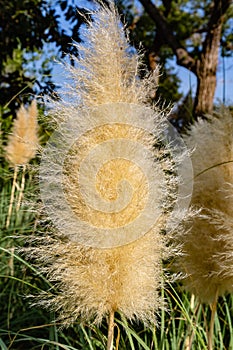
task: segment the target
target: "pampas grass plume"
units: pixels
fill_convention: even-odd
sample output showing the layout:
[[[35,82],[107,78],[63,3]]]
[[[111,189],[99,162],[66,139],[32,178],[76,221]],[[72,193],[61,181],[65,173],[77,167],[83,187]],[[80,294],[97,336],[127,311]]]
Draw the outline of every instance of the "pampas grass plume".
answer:
[[[183,243],[183,255],[178,259],[177,268],[188,275],[184,282],[186,288],[197,296],[203,302],[212,304],[216,299],[216,297],[223,295],[227,292],[233,292],[233,189],[232,185],[233,173],[233,117],[229,110],[225,108],[220,108],[222,109],[208,120],[200,120],[192,126],[188,136],[184,139],[192,151],[192,159],[194,171],[194,188],[192,198],[192,205],[199,209],[199,214],[187,224],[189,228],[185,233],[177,237],[178,241]]]
[[[27,110],[22,104],[17,113],[16,118],[14,121],[12,133],[8,139],[8,143],[5,149],[6,155],[7,160],[14,166],[23,165],[27,164],[31,159],[35,157],[36,151],[38,144],[38,131],[37,114],[38,114],[36,101],[34,100],[31,104]]]
[[[69,90],[70,103],[59,100],[55,109],[55,117],[71,120],[74,129],[90,126],[92,121],[88,119],[88,111],[93,107],[106,105],[96,117],[96,125],[100,122],[101,127],[93,128],[72,146],[72,152],[67,155],[63,171],[63,182],[66,200],[70,204],[73,214],[78,216],[85,222],[91,222],[89,230],[95,227],[109,227],[109,235],[111,235],[111,227],[120,227],[139,214],[144,205],[148,189],[146,180],[139,168],[126,159],[116,158],[115,146],[99,155],[100,161],[109,151],[112,161],[103,166],[96,179],[96,191],[108,202],[115,201],[118,195],[125,195],[124,189],[115,185],[125,177],[136,189],[136,195],[132,197],[132,203],[119,213],[108,214],[95,210],[86,204],[81,196],[77,175],[81,162],[95,146],[109,140],[132,140],[137,143],[132,150],[132,155],[136,152],[139,143],[149,150],[155,160],[157,155],[154,146],[155,140],[153,135],[126,123],[111,124],[111,114],[108,108],[113,108],[113,115],[119,107],[119,114],[125,116],[130,108],[135,108],[135,104],[141,108],[146,108],[147,99],[153,77],[148,77],[143,81],[138,78],[141,61],[139,54],[132,54],[122,26],[113,5],[109,8],[102,7],[94,15],[95,21],[88,23],[84,45],[78,45],[79,53],[75,67],[68,67],[76,85]],[[56,232],[39,240],[39,245],[29,249],[29,256],[36,257],[50,281],[57,283],[59,291],[58,295],[45,294],[38,296],[38,303],[59,313],[59,318],[66,326],[78,319],[100,323],[106,317],[111,319],[116,311],[123,313],[128,319],[155,322],[155,314],[163,304],[159,296],[159,289],[162,276],[162,256],[167,254],[163,236],[159,234],[164,225],[163,201],[166,202],[168,189],[163,188],[165,181],[161,169],[160,159],[152,168],[156,198],[156,204],[151,215],[158,217],[153,227],[137,239],[122,246],[109,248],[96,248],[79,243],[83,232],[77,227],[72,228],[73,233],[69,232],[65,236]],[[155,120],[155,110],[150,121],[151,131],[158,129],[158,135],[161,130],[161,115]],[[88,164],[85,175],[85,182],[90,184],[93,164]],[[59,198],[51,193],[50,203],[57,202],[57,209],[63,205]],[[101,124],[102,112],[109,114],[109,123]],[[55,184],[57,180],[56,172],[48,180]],[[144,116],[136,113],[133,120],[139,121]],[[142,168],[148,164],[145,155],[142,159]],[[147,222],[148,217],[142,224],[142,231]],[[45,173],[44,183],[46,184],[47,178]],[[108,344],[109,350],[112,344]]]
[[[5,149],[5,154],[6,158],[14,168],[13,182],[12,186],[7,218],[6,223],[6,228],[9,228],[11,218],[14,200],[15,192],[17,185],[17,180],[18,170],[21,165],[23,169],[22,173],[21,184],[19,188],[18,199],[16,207],[16,213],[20,207],[24,189],[25,183],[25,174],[26,166],[30,161],[35,156],[38,145],[38,129],[37,114],[38,114],[36,101],[34,100],[28,108],[27,111],[22,104],[16,115],[13,126],[12,134],[9,135],[8,139],[8,143]]]

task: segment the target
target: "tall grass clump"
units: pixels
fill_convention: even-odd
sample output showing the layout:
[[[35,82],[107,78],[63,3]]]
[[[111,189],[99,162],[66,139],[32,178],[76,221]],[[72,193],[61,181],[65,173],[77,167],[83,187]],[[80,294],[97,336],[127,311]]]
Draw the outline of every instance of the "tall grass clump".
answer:
[[[34,240],[27,253],[32,259],[36,259],[42,271],[56,287],[59,292],[54,294],[49,291],[36,296],[35,303],[56,312],[59,321],[68,326],[77,320],[94,322],[99,325],[105,317],[108,321],[108,334],[107,349],[113,349],[114,317],[116,312],[131,320],[139,320],[146,323],[155,323],[155,315],[163,305],[163,301],[159,294],[160,285],[163,277],[162,258],[169,256],[169,249],[166,245],[164,236],[159,233],[165,228],[167,215],[165,209],[171,206],[168,199],[176,183],[175,175],[164,176],[164,168],[172,167],[165,147],[155,148],[154,144],[161,140],[165,118],[163,114],[155,108],[149,108],[148,98],[154,77],[149,75],[142,81],[138,77],[142,68],[140,55],[131,52],[122,24],[112,4],[109,8],[103,7],[93,14],[94,21],[89,21],[84,45],[78,45],[79,58],[74,58],[75,67],[68,67],[74,82],[68,93],[68,101],[61,99],[55,104],[54,117],[58,125],[57,137],[53,138],[46,148],[42,157],[40,177],[41,191],[45,207],[53,221],[54,226],[47,234]]]
[[[178,271],[182,271],[186,276],[183,281],[185,288],[198,297],[200,301],[211,305],[212,312],[209,329],[209,340],[208,338],[209,349],[213,348],[213,327],[218,298],[226,293],[232,293],[233,289],[233,217],[232,213],[233,197],[232,185],[233,171],[233,117],[229,110],[222,108],[209,120],[200,120],[192,126],[185,140],[188,146],[192,151],[192,159],[194,171],[194,186],[191,204],[197,208],[199,212],[194,219],[187,223],[187,230],[181,235],[177,235],[177,240],[182,243],[183,254],[176,261]]]

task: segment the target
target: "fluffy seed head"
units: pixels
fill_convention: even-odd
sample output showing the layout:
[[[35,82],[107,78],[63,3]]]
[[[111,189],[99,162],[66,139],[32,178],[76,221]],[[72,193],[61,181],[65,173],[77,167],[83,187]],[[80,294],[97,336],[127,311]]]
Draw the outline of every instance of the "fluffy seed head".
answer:
[[[5,149],[6,157],[11,164],[15,166],[20,165],[25,165],[35,156],[38,145],[38,132],[37,113],[38,115],[37,107],[35,99],[28,108],[27,111],[22,104],[17,113],[16,118],[14,121],[12,133],[8,139],[8,143]]]
[[[52,282],[56,282],[60,292],[57,296],[46,294],[39,297],[41,305],[60,312],[60,316],[67,325],[78,317],[100,321],[112,311],[122,311],[128,318],[154,321],[154,313],[162,306],[158,294],[162,272],[161,258],[167,251],[160,230],[165,227],[165,218],[164,209],[169,191],[162,167],[169,163],[169,157],[165,157],[163,147],[156,151],[154,145],[159,140],[163,128],[164,116],[149,108],[145,103],[151,77],[142,81],[138,78],[140,59],[137,54],[132,54],[115,9],[111,5],[111,9],[101,8],[95,15],[96,22],[90,22],[86,34],[85,45],[78,45],[80,55],[74,68],[70,68],[76,86],[69,91],[70,102],[59,101],[55,109],[58,120],[65,120],[45,150],[42,160],[40,176],[42,196],[46,207],[56,227],[60,230],[51,237],[45,237],[37,248],[30,250],[29,254],[36,256]],[[171,185],[175,178],[171,175]]]
[[[223,108],[219,113],[211,117],[209,121],[203,120],[199,120],[191,129],[189,134],[185,140],[189,147],[193,150],[192,157],[194,172],[194,187],[192,199],[192,205],[200,209],[199,214],[187,224],[189,229],[183,234],[177,237],[178,241],[183,243],[183,255],[177,260],[177,268],[188,275],[184,282],[186,287],[204,302],[212,303],[216,294],[223,295],[224,293],[233,291],[233,216],[232,212],[233,200],[233,190],[232,186],[233,170],[233,118],[230,112]]]

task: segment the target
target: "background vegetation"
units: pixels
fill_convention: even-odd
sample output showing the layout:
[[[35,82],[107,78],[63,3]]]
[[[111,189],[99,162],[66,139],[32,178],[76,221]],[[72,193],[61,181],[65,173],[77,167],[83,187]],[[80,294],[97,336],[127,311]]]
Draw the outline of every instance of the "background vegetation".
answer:
[[[77,1],[16,0],[8,2],[0,0],[1,9],[0,14],[0,121],[1,125],[0,184],[0,349],[18,350],[23,349],[105,349],[107,340],[107,325],[103,324],[100,328],[77,322],[68,329],[60,329],[60,324],[54,323],[55,315],[38,308],[31,307],[29,299],[24,297],[39,291],[47,290],[53,286],[19,253],[19,248],[28,244],[27,236],[46,230],[46,222],[42,221],[37,211],[33,210],[31,203],[39,198],[37,185],[34,178],[37,159],[32,160],[33,167],[28,166],[25,174],[19,172],[17,182],[20,186],[23,176],[26,178],[23,205],[17,210],[18,187],[9,226],[6,226],[13,180],[13,169],[4,158],[4,148],[17,111],[21,103],[28,104],[36,95],[41,103],[40,116],[40,135],[42,144],[48,138],[50,131],[45,127],[46,123],[43,102],[47,93],[57,98],[52,72],[54,57],[61,58],[66,54],[78,55],[75,46],[71,46],[71,38],[78,43],[81,39],[81,27],[89,13],[82,6],[94,6],[90,0],[86,3]],[[208,103],[204,104],[203,80],[208,87],[207,80],[216,78],[218,42],[221,48],[220,52],[221,56],[232,56],[232,8],[229,1],[186,1],[158,1],[154,3],[146,0],[135,1],[121,0],[118,4],[120,12],[124,14],[132,42],[137,49],[142,41],[145,63],[152,71],[158,63],[161,68],[161,75],[158,82],[158,88],[151,98],[163,105],[183,101],[180,108],[172,118],[173,123],[181,130],[201,115],[213,112],[213,94],[208,93]],[[121,349],[205,349],[207,342],[207,326],[211,316],[210,307],[201,304],[191,295],[182,290],[181,286],[165,285],[161,292],[167,301],[169,309],[159,315],[159,328],[150,329],[141,324],[132,324],[127,322],[122,315],[118,314],[115,320],[115,347]],[[214,321],[215,349],[233,349],[233,295],[228,295],[219,300]],[[167,63],[175,56],[178,63],[195,73],[199,82],[194,102],[189,91],[179,92],[180,79]],[[208,60],[211,74],[203,76],[201,70]]]

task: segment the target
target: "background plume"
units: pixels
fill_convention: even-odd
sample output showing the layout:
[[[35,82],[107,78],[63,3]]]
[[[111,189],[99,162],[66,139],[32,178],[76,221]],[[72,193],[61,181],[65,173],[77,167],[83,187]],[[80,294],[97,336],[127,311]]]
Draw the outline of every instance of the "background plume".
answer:
[[[15,119],[13,125],[12,133],[8,136],[8,143],[5,149],[6,157],[11,164],[15,166],[27,164],[31,159],[35,156],[38,145],[38,132],[37,113],[38,115],[37,107],[35,99],[27,109],[22,105],[18,111]]]
[[[35,157],[39,142],[38,137],[38,124],[37,119],[38,111],[35,99],[27,109],[22,105],[20,107],[16,115],[13,125],[12,133],[9,135],[8,140],[7,146],[5,148],[5,154],[6,158],[14,168],[13,182],[11,192],[10,200],[6,222],[6,228],[9,228],[11,218],[15,194],[16,186],[18,189],[18,196],[16,208],[16,213],[19,210],[22,200],[25,183],[25,174],[26,166],[30,161],[31,159]],[[17,186],[17,179],[19,166],[22,166],[22,175],[21,182],[20,186]]]
[[[221,108],[219,112],[212,116],[210,120],[200,120],[193,126],[185,140],[189,147],[193,151],[191,156],[194,170],[194,187],[191,204],[199,209],[199,214],[187,223],[188,229],[183,233],[177,237],[178,241],[183,243],[183,255],[178,260],[178,269],[188,275],[184,282],[187,289],[199,297],[202,302],[213,303],[217,295],[223,295],[224,293],[233,291],[233,217],[232,213],[233,199],[233,190],[232,186],[233,172],[233,119],[230,111],[225,108]]]

